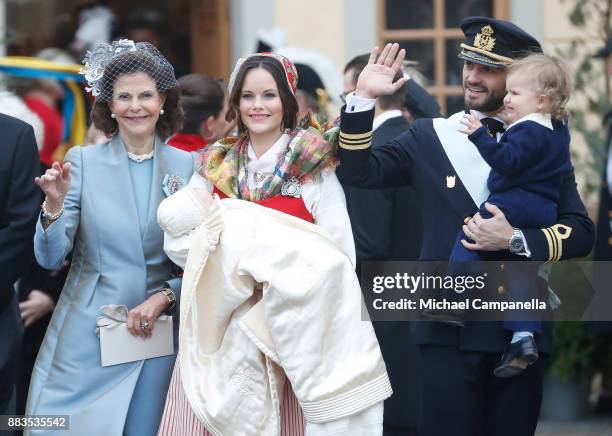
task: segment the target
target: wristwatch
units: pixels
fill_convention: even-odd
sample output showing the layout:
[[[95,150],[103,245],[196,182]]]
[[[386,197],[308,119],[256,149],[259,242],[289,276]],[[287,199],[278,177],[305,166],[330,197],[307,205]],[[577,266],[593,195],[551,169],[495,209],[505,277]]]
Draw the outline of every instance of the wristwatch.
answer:
[[[516,254],[521,254],[525,252],[524,236],[521,230],[513,227],[513,233],[508,242],[508,249],[511,253]]]
[[[163,287],[159,292],[163,294],[168,300],[170,304],[170,305],[166,311],[167,312],[171,311],[174,307],[176,303],[176,298],[174,293],[171,288],[167,287]]]

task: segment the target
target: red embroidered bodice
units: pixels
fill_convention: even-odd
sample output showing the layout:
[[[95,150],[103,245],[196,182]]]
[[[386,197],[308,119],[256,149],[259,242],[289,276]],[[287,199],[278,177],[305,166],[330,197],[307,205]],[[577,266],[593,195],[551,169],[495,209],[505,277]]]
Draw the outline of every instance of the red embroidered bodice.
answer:
[[[297,198],[295,197],[284,196],[279,194],[272,197],[255,202],[256,204],[276,210],[304,220],[311,223],[314,223],[314,219],[306,207],[302,197]],[[215,187],[214,187],[213,193],[218,195],[222,200],[229,197]]]

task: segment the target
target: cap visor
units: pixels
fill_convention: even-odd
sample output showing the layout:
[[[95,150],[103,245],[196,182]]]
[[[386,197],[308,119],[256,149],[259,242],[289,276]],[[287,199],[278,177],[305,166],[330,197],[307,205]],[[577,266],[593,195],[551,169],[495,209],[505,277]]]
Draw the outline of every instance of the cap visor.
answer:
[[[458,58],[476,63],[492,68],[499,69],[504,69],[507,65],[498,63],[500,62],[492,59],[491,59],[484,55],[466,50],[462,50],[458,55]]]

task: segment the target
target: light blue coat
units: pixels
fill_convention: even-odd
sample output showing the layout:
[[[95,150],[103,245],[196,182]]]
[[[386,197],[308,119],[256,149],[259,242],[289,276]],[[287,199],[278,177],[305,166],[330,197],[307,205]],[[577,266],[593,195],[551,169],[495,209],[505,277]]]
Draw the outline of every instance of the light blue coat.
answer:
[[[71,149],[65,159],[72,164],[72,183],[65,201],[65,210],[62,216],[44,231],[38,222],[34,241],[36,258],[44,268],[57,269],[74,246],[72,265],[37,359],[31,382],[26,414],[30,415],[69,414],[70,431],[44,432],[45,435],[155,435],[159,424],[176,355],[106,367],[101,366],[100,347],[95,328],[101,305],[122,304],[132,309],[168,282],[179,299],[180,293],[180,280],[171,276],[172,264],[163,251],[163,233],[156,221],[157,207],[164,197],[162,182],[166,174],[177,175],[188,181],[193,171],[193,158],[190,154],[173,148],[156,139],[147,223],[141,238],[139,222],[125,147],[117,134],[109,143]],[[178,320],[175,314],[175,348],[177,343]]]

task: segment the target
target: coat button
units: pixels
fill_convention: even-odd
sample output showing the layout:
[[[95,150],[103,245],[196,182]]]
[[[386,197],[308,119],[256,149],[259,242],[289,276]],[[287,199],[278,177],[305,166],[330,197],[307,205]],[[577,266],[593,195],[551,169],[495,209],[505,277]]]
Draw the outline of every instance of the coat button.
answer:
[[[505,293],[506,290],[504,286],[499,286],[497,290],[500,295]]]
[[[505,267],[505,264],[502,263],[500,266],[500,270],[503,271],[504,271]]]
[[[467,225],[471,218],[470,216],[466,217],[464,219],[464,224],[466,224]]]

